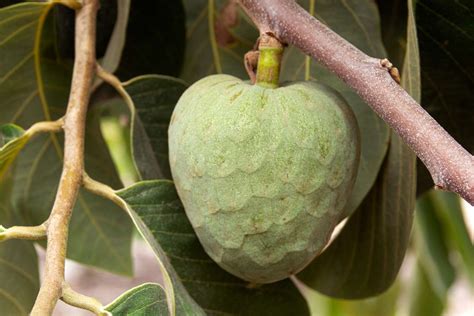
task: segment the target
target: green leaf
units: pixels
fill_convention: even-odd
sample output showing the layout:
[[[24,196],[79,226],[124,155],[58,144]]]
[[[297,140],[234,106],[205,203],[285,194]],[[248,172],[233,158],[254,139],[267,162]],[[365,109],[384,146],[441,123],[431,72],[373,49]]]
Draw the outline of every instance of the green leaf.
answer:
[[[417,28],[419,36],[421,60],[422,98],[422,105],[448,132],[456,140],[472,154],[474,151],[474,127],[472,123],[474,115],[474,93],[474,64],[471,59],[474,54],[474,30],[472,5],[465,1],[421,0],[416,0],[416,12]],[[424,166],[420,163],[418,169],[420,189],[419,194],[433,187],[433,180]]]
[[[431,275],[425,270],[421,264],[417,264],[414,274],[413,282],[410,290],[409,311],[409,316],[439,316],[443,315],[444,307],[446,303],[446,297],[440,298],[437,294],[430,282]]]
[[[54,21],[47,15],[53,6],[52,2],[45,3],[25,3],[0,9],[0,61],[0,110],[2,114],[0,123],[13,122],[21,126],[29,126],[38,121],[49,121],[58,118],[64,114],[68,98],[71,73],[71,65],[50,58],[54,40],[53,31]],[[86,193],[80,193],[71,223],[68,253],[69,258],[115,272],[130,275],[132,271],[131,264],[130,249],[132,226],[127,217],[121,210],[110,202]],[[54,134],[43,134],[29,142],[17,158],[17,167],[14,173],[14,206],[24,224],[38,225],[47,218],[52,207],[61,171],[62,161],[62,138]],[[101,136],[98,123],[98,109],[90,113],[87,130],[86,155],[86,168],[89,174],[113,186],[120,185],[111,160]]]
[[[216,41],[216,33],[209,29],[209,25],[214,25],[219,19],[219,12],[222,8],[225,1],[188,0],[184,2],[187,15],[187,45],[185,62],[182,76],[187,82],[192,82],[212,73],[221,72],[233,75],[244,79],[248,77],[243,66],[243,55],[251,49],[259,33],[254,29],[245,15],[239,10],[237,24],[225,30],[231,35],[233,41],[225,45]],[[358,176],[350,199],[347,204],[345,213],[349,216],[359,204],[375,182],[376,177],[387,151],[389,139],[389,131],[386,125],[360,98],[353,90],[329,71],[307,57],[295,47],[289,46],[284,54],[281,72],[281,81],[290,80],[314,80],[331,86],[343,94],[355,113],[361,130],[361,159],[358,172]],[[377,10],[373,2],[368,0],[358,1],[334,1],[328,2],[312,0],[308,1],[298,1],[302,6],[309,10],[314,8],[315,16],[358,47],[373,56],[385,57],[385,52],[380,37],[380,27]]]
[[[407,0],[408,9],[407,30],[407,42],[401,77],[401,85],[415,100],[419,102],[421,98],[421,80],[420,76],[421,72],[420,63],[420,55],[416,27],[416,23],[414,13],[414,7],[413,0]]]
[[[39,290],[38,258],[32,242],[16,240],[10,240],[0,244],[0,310],[2,315],[28,315],[35,301],[36,296]],[[15,224],[15,215],[12,211],[10,200],[11,196],[12,182],[9,174],[0,180],[0,223],[4,226],[11,226]]]
[[[311,311],[311,315],[316,316],[381,316],[395,316],[397,311],[397,302],[400,292],[400,285],[397,281],[388,291],[376,297],[362,300],[343,300],[331,298],[320,294],[306,287],[302,289],[305,296],[310,306]]]
[[[0,126],[0,180],[5,172],[29,139],[29,136],[24,134],[24,130],[20,127],[13,124],[7,124]]]
[[[125,45],[127,24],[128,24],[129,15],[131,3],[131,0],[117,0],[117,17],[114,28],[101,63],[103,69],[111,73],[115,72],[119,65],[122,55],[123,50]]]
[[[248,78],[243,62],[243,57],[245,53],[252,49],[255,41],[259,35],[257,30],[251,26],[248,19],[241,10],[236,7],[232,10],[238,17],[237,25],[233,26],[232,29],[221,27],[223,32],[230,36],[230,42],[226,41],[219,43],[216,39],[216,32],[215,28],[209,28],[210,24],[215,26],[220,16],[219,12],[227,4],[227,0],[183,0],[186,16],[186,46],[184,63],[181,77],[187,82],[192,83],[205,76],[215,73],[224,73],[233,75],[240,78]],[[239,35],[233,36],[234,31]]]
[[[2,149],[8,143],[12,141],[14,141],[24,135],[24,130],[20,127],[13,124],[7,124],[0,126],[0,147],[2,147]]]
[[[426,194],[431,203],[432,211],[435,212],[442,225],[445,236],[452,249],[456,249],[460,256],[462,264],[474,289],[474,246],[469,234],[463,215],[462,207],[458,196],[452,192],[432,191]]]
[[[167,269],[176,287],[184,285],[196,302],[210,315],[309,315],[308,308],[303,298],[290,280],[281,281],[276,283],[255,287],[231,275],[220,268],[204,251],[197,238],[180,202],[172,182],[165,180],[154,180],[141,182],[118,192],[119,196],[134,210],[139,218],[152,234],[146,238],[153,238],[152,242],[159,243],[166,255],[155,250],[163,261],[172,263],[172,267],[167,263]]]
[[[449,252],[445,237],[441,221],[435,212],[435,206],[434,202],[429,195],[424,195],[417,200],[415,233],[416,249],[419,263],[430,276],[429,281],[434,292],[441,298],[445,297],[448,290],[454,281],[456,272],[449,259]]]
[[[362,298],[379,294],[387,289],[394,281],[402,263],[408,244],[412,223],[412,218],[415,205],[416,176],[415,169],[415,156],[396,134],[392,131],[389,151],[375,184],[360,206],[350,218],[339,235],[329,247],[305,269],[299,275],[303,282],[309,286],[327,295],[342,298]],[[419,65],[418,61],[416,32],[414,31],[413,14],[410,6],[408,21],[407,44],[407,49],[402,77],[402,84],[416,99],[419,92]]]
[[[132,264],[130,252],[132,233],[132,224],[126,214],[117,206],[111,202],[81,189],[79,196],[74,209],[69,229],[68,258],[78,261],[84,264],[101,268],[119,274],[132,275]],[[27,225],[37,225],[47,219],[54,201],[61,172],[61,161],[49,135],[41,135],[27,144],[17,159],[16,181],[14,189],[15,196],[18,201],[17,210],[21,213]],[[88,125],[86,131],[86,150],[85,164],[87,172],[94,177],[107,180],[116,186],[120,185],[110,157],[100,133],[100,108],[92,108],[88,115]],[[62,144],[62,138],[57,140]]]
[[[164,290],[161,285],[154,283],[145,283],[127,291],[105,307],[105,310],[109,311],[115,316],[125,316],[132,315],[136,316],[161,315],[168,315],[169,311],[166,302],[166,295]]]
[[[184,92],[187,86],[183,81],[171,77],[154,75],[148,75],[135,78],[123,85],[130,96],[134,104],[132,111],[132,134],[133,154],[137,167],[142,179],[171,178],[168,156],[168,127],[173,109],[182,93]]]
[[[153,191],[158,197],[152,195],[152,201],[148,200],[150,191],[144,193],[140,182],[128,188],[123,189],[117,192],[117,196],[131,217],[138,231],[154,252],[161,269],[164,281],[164,288],[167,299],[167,305],[170,311],[175,311],[179,315],[205,315],[204,311],[199,306],[188,293],[179,278],[161,246],[154,236],[153,227],[149,227],[141,216],[135,210],[148,207],[160,209],[166,208],[170,205],[161,197],[167,198],[167,192],[159,189]],[[164,180],[168,185],[168,191],[170,181]],[[159,215],[159,211],[154,213]]]

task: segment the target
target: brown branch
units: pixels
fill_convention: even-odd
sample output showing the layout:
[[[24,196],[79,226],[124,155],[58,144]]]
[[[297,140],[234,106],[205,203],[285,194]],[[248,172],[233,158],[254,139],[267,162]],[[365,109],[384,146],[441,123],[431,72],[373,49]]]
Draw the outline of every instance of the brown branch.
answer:
[[[454,140],[415,100],[393,80],[391,75],[379,59],[369,57],[317,20],[292,0],[240,0],[241,5],[257,26],[261,33],[271,32],[283,42],[292,44],[311,56],[336,74],[357,92],[388,125],[394,129],[423,162],[430,172],[437,187],[455,192],[474,205],[474,157]]]
[[[86,116],[90,95],[90,90],[95,71],[95,43],[96,17],[98,6],[98,0],[84,0],[82,8],[76,12],[75,41],[75,60],[71,88],[64,126],[65,133],[64,160],[63,169],[55,201],[47,224],[47,248],[43,281],[37,298],[31,314],[40,316],[51,315],[58,300],[61,296],[64,277],[65,256],[67,251],[68,229],[69,221],[81,186],[84,167],[84,145]]]

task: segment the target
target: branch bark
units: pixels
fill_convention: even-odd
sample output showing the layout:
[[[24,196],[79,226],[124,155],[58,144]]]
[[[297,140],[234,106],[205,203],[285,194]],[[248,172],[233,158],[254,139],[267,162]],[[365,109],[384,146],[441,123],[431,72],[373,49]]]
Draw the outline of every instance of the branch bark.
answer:
[[[56,197],[47,225],[47,248],[43,281],[31,315],[51,315],[58,300],[61,296],[64,277],[65,256],[67,251],[68,229],[70,218],[81,186],[84,167],[84,149],[85,125],[91,87],[95,72],[95,45],[96,17],[98,6],[98,0],[84,0],[82,8],[76,12],[75,41],[75,60],[71,88],[64,125],[65,134],[64,157],[63,169]]]
[[[385,122],[398,133],[405,142],[416,154],[427,167],[437,187],[455,192],[474,206],[474,157],[452,138],[412,97],[395,82],[381,60],[369,57],[317,20],[292,0],[240,0],[241,5],[257,26],[261,34],[271,32],[282,41],[296,46],[335,73],[358,93]]]

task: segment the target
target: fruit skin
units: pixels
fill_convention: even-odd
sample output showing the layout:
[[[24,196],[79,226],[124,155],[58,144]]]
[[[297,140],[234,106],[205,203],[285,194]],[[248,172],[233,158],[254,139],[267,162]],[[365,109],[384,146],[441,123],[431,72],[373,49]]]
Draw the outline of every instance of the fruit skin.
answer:
[[[239,277],[254,283],[268,283],[280,280],[300,271],[324,248],[334,228],[341,219],[341,213],[351,191],[355,179],[359,157],[359,133],[354,115],[343,99],[331,88],[311,82],[292,83],[276,89],[269,89],[247,83],[228,75],[214,75],[202,79],[191,86],[181,97],[174,111],[169,128],[170,166],[178,193],[184,205],[187,215],[205,250],[222,268]]]

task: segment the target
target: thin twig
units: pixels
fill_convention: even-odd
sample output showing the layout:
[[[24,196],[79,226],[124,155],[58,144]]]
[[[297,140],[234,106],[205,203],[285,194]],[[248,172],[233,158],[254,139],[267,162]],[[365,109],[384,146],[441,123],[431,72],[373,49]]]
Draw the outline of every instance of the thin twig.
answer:
[[[83,309],[87,310],[97,315],[105,316],[108,315],[113,315],[109,312],[105,311],[103,306],[97,299],[79,293],[73,290],[66,282],[63,283],[61,300],[70,305]]]
[[[8,228],[4,228],[4,227],[0,225],[0,242],[12,239],[35,240],[40,240],[46,238],[46,223],[36,226],[13,226]]]
[[[58,300],[61,296],[64,277],[65,256],[67,251],[68,229],[70,219],[82,181],[84,166],[84,149],[85,125],[91,85],[95,72],[95,45],[96,17],[98,6],[98,0],[84,0],[82,8],[76,12],[75,41],[75,60],[69,100],[64,125],[65,134],[64,157],[63,169],[55,201],[48,221],[47,234],[48,239],[43,280],[40,290],[31,314],[40,316],[51,315]]]
[[[474,157],[454,140],[406,91],[400,87],[380,60],[366,55],[320,22],[298,5],[295,1],[287,0],[239,0],[242,6],[257,26],[261,34],[271,32],[284,42],[294,45],[321,63],[336,74],[357,92],[388,125],[394,129],[423,162],[430,172],[437,187],[455,192],[474,205]]]

